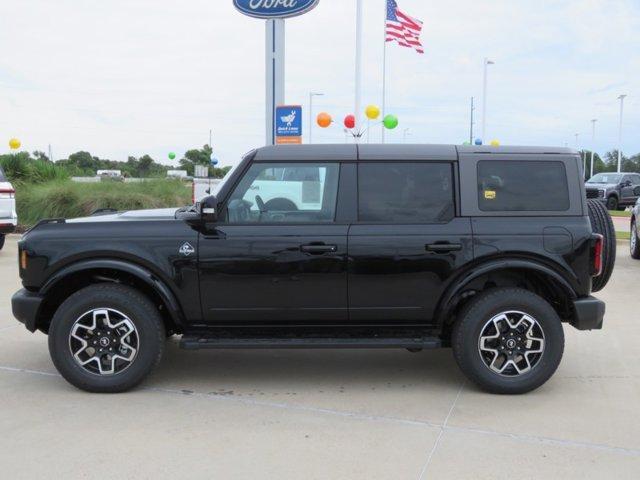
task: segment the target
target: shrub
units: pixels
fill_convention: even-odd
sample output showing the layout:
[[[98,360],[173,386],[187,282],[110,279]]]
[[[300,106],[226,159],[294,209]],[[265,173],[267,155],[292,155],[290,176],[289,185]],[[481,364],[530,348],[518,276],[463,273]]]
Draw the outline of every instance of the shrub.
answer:
[[[70,218],[89,215],[95,210],[101,208],[112,208],[120,211],[124,210],[179,207],[191,203],[191,190],[179,180],[153,180],[137,183],[106,182],[94,183],[78,183],[68,180],[57,180],[40,184],[19,184],[16,188],[16,195],[18,219],[21,225],[29,226],[44,218]]]

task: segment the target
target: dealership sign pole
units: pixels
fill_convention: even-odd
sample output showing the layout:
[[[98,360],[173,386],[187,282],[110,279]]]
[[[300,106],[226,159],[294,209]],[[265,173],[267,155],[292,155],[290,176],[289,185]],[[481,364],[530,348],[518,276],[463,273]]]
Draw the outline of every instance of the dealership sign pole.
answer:
[[[266,96],[266,145],[274,145],[277,141],[275,128],[276,108],[284,104],[285,64],[285,18],[301,15],[313,9],[318,4],[320,0],[233,0],[234,6],[242,13],[251,17],[266,20],[265,58],[266,74],[265,90]]]

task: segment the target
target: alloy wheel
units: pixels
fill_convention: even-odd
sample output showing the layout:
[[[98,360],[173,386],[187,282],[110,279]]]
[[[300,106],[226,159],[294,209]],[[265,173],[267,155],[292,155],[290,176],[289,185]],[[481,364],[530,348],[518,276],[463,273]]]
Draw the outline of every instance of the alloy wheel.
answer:
[[[134,361],[139,349],[139,334],[133,322],[123,313],[113,309],[105,308],[91,310],[80,316],[73,324],[69,338],[69,348],[76,363],[89,373],[100,375],[112,375],[120,373],[129,367]]]
[[[515,377],[529,372],[538,364],[544,353],[545,345],[544,332],[536,319],[526,313],[518,311],[505,311],[494,316],[485,324],[481,331],[478,343],[478,350],[484,364],[493,372],[503,376]]]

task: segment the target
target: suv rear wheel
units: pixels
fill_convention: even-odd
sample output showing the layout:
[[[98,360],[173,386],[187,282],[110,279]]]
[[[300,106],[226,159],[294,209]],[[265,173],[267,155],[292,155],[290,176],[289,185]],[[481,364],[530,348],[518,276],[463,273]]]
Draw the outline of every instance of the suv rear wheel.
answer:
[[[91,392],[112,393],[125,391],[140,383],[159,362],[163,352],[165,339],[164,326],[156,307],[148,298],[133,288],[112,284],[100,284],[87,287],[70,296],[58,309],[53,317],[49,331],[49,348],[51,357],[57,369],[66,380],[78,388]]]
[[[616,210],[618,207],[618,201],[617,197],[613,196],[608,197],[606,204],[608,210]]]
[[[518,288],[495,288],[482,293],[470,301],[463,309],[452,333],[453,352],[458,365],[466,376],[486,391],[502,394],[521,394],[536,389],[547,381],[557,369],[563,354],[564,346],[564,334],[560,319],[550,304],[530,291]]]

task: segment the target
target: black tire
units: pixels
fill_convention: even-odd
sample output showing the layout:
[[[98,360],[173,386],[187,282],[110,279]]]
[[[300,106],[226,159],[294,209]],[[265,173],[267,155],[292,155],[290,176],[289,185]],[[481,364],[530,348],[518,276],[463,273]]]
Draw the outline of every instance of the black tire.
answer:
[[[554,374],[561,360],[564,349],[564,331],[559,316],[548,302],[530,291],[518,288],[496,288],[480,293],[465,306],[459,316],[452,333],[452,344],[454,356],[462,372],[472,381],[488,392],[499,394],[522,394],[540,387]],[[532,357],[530,370],[511,376],[495,372],[485,361],[480,350],[480,337],[493,318],[504,312],[510,311],[522,312],[534,319],[542,332],[544,347],[538,357]]]
[[[5,242],[5,238],[6,238],[5,234],[0,234],[0,250],[2,250],[4,246]]]
[[[601,275],[592,279],[592,291],[595,292],[602,290],[608,282],[614,269],[616,256],[616,237],[614,225],[610,215],[604,205],[599,200],[587,199],[589,216],[593,232],[603,235],[604,239],[603,252],[603,266]]]
[[[145,296],[133,288],[114,284],[100,284],[87,287],[75,293],[62,303],[53,316],[49,330],[49,351],[54,364],[62,376],[70,383],[80,389],[91,392],[106,393],[122,392],[132,388],[140,383],[160,361],[164,349],[165,337],[165,329],[161,318],[155,305]],[[121,313],[128,318],[135,328],[137,337],[136,354],[123,370],[111,374],[93,373],[76,361],[71,350],[71,333],[76,321],[97,309],[108,309],[117,313]],[[89,366],[95,368],[93,361]],[[85,338],[99,338],[86,336]]]
[[[613,195],[607,198],[606,207],[609,210],[617,210],[618,208],[618,198]]]
[[[638,229],[635,217],[631,222],[630,237],[630,253],[632,258],[636,259],[640,259],[640,237],[638,234]]]

